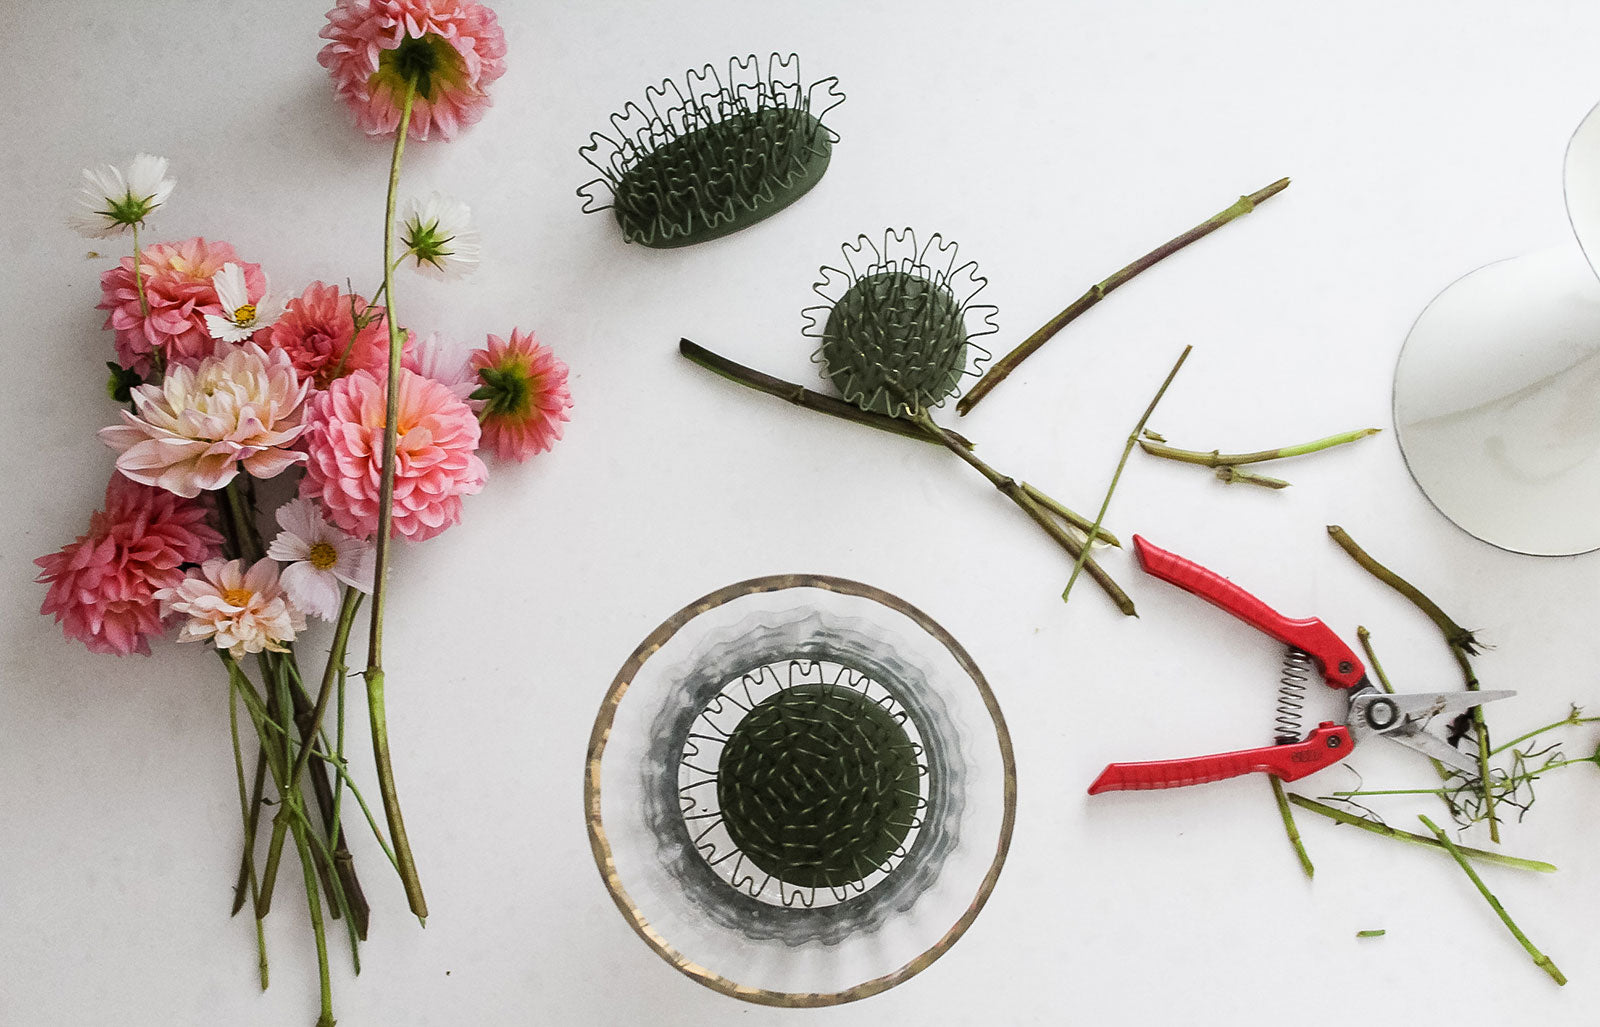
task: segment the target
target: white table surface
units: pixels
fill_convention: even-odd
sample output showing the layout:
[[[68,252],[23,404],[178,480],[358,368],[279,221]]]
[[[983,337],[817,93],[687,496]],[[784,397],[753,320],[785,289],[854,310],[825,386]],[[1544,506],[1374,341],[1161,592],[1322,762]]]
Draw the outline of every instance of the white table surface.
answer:
[[[520,468],[497,466],[459,528],[399,556],[390,611],[389,694],[397,775],[433,915],[419,931],[369,837],[357,844],[374,918],[358,979],[335,947],[336,1007],[344,1024],[1276,1024],[1304,1012],[1371,1023],[1588,1023],[1600,1001],[1598,778],[1583,766],[1544,782],[1530,818],[1506,828],[1505,850],[1558,863],[1560,874],[1483,873],[1525,929],[1573,978],[1559,990],[1529,961],[1448,859],[1301,816],[1317,879],[1301,876],[1262,779],[1089,800],[1083,789],[1105,762],[1259,745],[1269,729],[1278,646],[1111,555],[1142,616],[1124,619],[1087,584],[1063,607],[1064,559],[1017,511],[945,452],[812,415],[719,381],[675,354],[680,335],[781,376],[814,381],[799,315],[818,270],[854,235],[908,224],[955,239],[989,278],[1004,350],[1112,269],[1282,174],[1295,176],[1287,193],[1132,283],[1065,332],[961,424],[992,462],[1085,509],[1096,505],[1130,428],[1183,344],[1195,351],[1151,424],[1180,446],[1256,449],[1390,421],[1389,378],[1410,322],[1438,289],[1482,263],[1566,241],[1560,163],[1568,134],[1600,96],[1600,7],[1575,3],[844,3],[501,3],[510,63],[487,119],[454,142],[409,148],[403,191],[441,188],[470,202],[482,220],[484,264],[474,279],[450,286],[403,279],[403,318],[480,345],[484,333],[533,328],[572,367],[573,423],[554,452]],[[121,660],[89,654],[40,617],[32,559],[83,532],[113,460],[92,433],[109,420],[97,276],[106,266],[61,220],[80,167],[146,150],[170,157],[180,184],[148,238],[225,237],[284,286],[375,277],[388,145],[356,134],[315,59],[324,4],[49,3],[6,18],[0,345],[10,361],[0,386],[1,569],[0,1024],[310,1024],[316,1012],[315,968],[301,899],[288,879],[268,925],[274,986],[256,991],[250,921],[226,917],[239,837],[223,681],[198,646]],[[1021,794],[1012,853],[987,909],[949,954],[900,988],[850,1006],[800,1013],[747,1006],[681,977],[635,937],[606,894],[588,849],[581,801],[584,748],[600,698],[635,643],[688,600],[737,579],[785,570],[853,577],[905,597],[960,638],[993,684],[1014,734]],[[1365,623],[1403,688],[1455,687],[1455,666],[1429,622],[1350,563],[1322,530],[1339,522],[1497,646],[1478,661],[1484,684],[1523,692],[1492,712],[1502,738],[1596,700],[1600,558],[1531,559],[1488,548],[1445,522],[1415,490],[1390,433],[1286,467],[1287,492],[1223,486],[1202,470],[1134,456],[1107,520],[1225,572],[1289,613],[1321,616],[1349,639]],[[650,82],[732,54],[798,50],[809,78],[837,74],[850,99],[828,119],[843,137],[822,184],[795,207],[750,231],[682,252],[623,245],[609,216],[583,217],[572,191],[591,176],[575,150]],[[1354,758],[1369,785],[1422,786],[1432,774],[1420,761],[1371,747]],[[1354,781],[1337,769],[1303,783],[1313,796]],[[1402,828],[1437,803],[1380,806]]]

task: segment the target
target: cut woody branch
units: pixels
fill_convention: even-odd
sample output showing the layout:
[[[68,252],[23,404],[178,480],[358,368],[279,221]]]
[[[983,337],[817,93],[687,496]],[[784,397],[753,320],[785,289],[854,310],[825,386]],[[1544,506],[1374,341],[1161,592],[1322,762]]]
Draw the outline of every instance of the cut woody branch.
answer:
[[[1086,312],[1113,291],[1162,260],[1231,222],[1251,212],[1256,206],[1288,187],[1290,179],[1285,177],[1249,195],[1240,197],[1236,202],[1206,221],[1164,244],[1098,283],[990,367],[977,383],[957,404],[958,414],[965,415],[1027,358],[1064,327]]]

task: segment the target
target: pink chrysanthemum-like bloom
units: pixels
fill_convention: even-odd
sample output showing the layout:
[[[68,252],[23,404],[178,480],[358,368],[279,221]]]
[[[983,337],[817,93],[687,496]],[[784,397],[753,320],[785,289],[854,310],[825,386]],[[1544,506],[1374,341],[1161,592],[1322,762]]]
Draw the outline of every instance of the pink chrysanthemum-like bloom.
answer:
[[[303,414],[309,383],[300,382],[287,354],[276,349],[269,355],[252,342],[239,347],[226,347],[193,367],[181,363],[169,367],[161,383],[141,385],[131,394],[137,413],[121,412],[123,423],[102,429],[99,437],[119,453],[117,468],[128,477],[191,498],[203,491],[223,488],[237,476],[241,467],[257,478],[272,478],[306,457],[288,449],[305,429]]]
[[[276,562],[266,557],[247,568],[242,560],[211,559],[172,586],[156,593],[165,614],[187,616],[177,640],[183,642],[210,640],[237,659],[264,651],[280,652],[307,626],[303,613],[293,606],[281,587]]]
[[[469,0],[338,0],[320,34],[329,41],[318,54],[318,61],[332,74],[338,94],[355,113],[359,128],[372,135],[386,135],[396,132],[407,81],[414,77],[418,84],[409,129],[410,138],[426,140],[434,129],[447,141],[461,128],[478,122],[491,102],[485,90],[504,73],[505,39],[493,10]]]
[[[359,369],[386,377],[388,354],[388,337],[385,319],[381,312],[363,328],[356,330],[355,312],[365,312],[369,304],[362,296],[343,293],[335,286],[313,281],[300,296],[289,301],[284,312],[265,335],[265,343],[270,349],[281,350],[288,355],[302,381],[310,380],[315,388],[324,389],[334,380]],[[407,332],[402,360],[407,367],[414,361],[411,340]]]
[[[487,470],[476,452],[480,437],[479,425],[470,408],[442,384],[406,369],[400,370],[398,434],[392,533],[416,542],[432,538],[460,520],[461,496],[478,493],[486,482]],[[336,526],[362,539],[376,533],[380,509],[379,496],[386,416],[386,384],[367,371],[359,371],[337,381],[313,399],[306,443],[309,459],[300,494],[319,498]]]
[[[53,614],[67,636],[82,641],[93,653],[150,654],[148,639],[165,630],[156,591],[177,585],[184,578],[182,564],[199,563],[215,557],[222,537],[205,523],[207,507],[115,474],[106,489],[105,509],[92,515],[89,531],[58,552],[34,560],[42,570],[36,581],[50,585],[40,613]]]
[[[109,311],[105,327],[115,330],[115,347],[120,365],[147,376],[150,372],[153,353],[159,353],[168,362],[194,362],[211,353],[214,345],[205,320],[207,314],[224,315],[212,278],[228,262],[238,263],[244,273],[247,289],[253,303],[265,294],[267,282],[258,264],[239,261],[231,244],[198,237],[175,243],[159,243],[145,248],[140,255],[140,268],[149,314],[143,314],[131,254],[101,276],[103,299],[97,308]]]
[[[514,328],[509,342],[491,333],[485,349],[473,350],[469,362],[481,385],[472,395],[481,402],[479,416],[485,443],[493,448],[499,458],[520,461],[548,449],[562,437],[562,424],[570,419],[571,397],[567,387],[568,369],[549,349],[539,344],[532,333],[524,334]]]

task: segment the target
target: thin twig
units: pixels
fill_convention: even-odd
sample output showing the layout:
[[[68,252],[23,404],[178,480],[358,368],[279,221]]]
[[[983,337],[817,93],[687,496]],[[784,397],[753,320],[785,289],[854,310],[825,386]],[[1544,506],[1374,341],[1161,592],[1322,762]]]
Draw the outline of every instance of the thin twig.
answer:
[[[1462,628],[1435,603],[1418,589],[1366,553],[1341,526],[1328,525],[1327,532],[1360,566],[1413,603],[1439,628],[1463,673],[1466,688],[1471,691],[1479,691],[1479,683],[1468,656],[1479,651],[1479,644],[1472,632]],[[1483,710],[1481,705],[1471,707],[1471,720],[1474,728],[1479,772],[1479,792],[1482,798],[1492,841],[1499,843],[1499,822],[1495,813],[1492,783],[1488,761],[1492,749]]]
[[[1128,437],[1114,474],[1104,496],[1097,515],[1088,533],[1091,539],[1097,534],[1129,457],[1147,422],[1191,352],[1192,346],[1186,345]],[[1062,595],[1063,602],[1067,601],[1072,588],[1084,566],[1087,559],[1087,548],[1078,557]]]
[[[1164,244],[1095,285],[998,361],[994,363],[957,405],[958,414],[965,415],[990,391],[1002,381],[1023,361],[1054,335],[1113,291],[1145,270],[1226,224],[1252,211],[1257,205],[1288,187],[1290,179],[1285,177],[1239,200],[1208,220]]]
[[[1148,454],[1165,459],[1211,467],[1235,466],[1295,457],[1354,442],[1381,433],[1380,428],[1366,428],[1341,433],[1298,445],[1238,454],[1224,454],[1217,450],[1207,451],[1185,450],[1148,439],[1139,439],[1139,445]]]
[[[1274,775],[1269,775],[1273,792],[1288,839],[1295,851],[1301,866],[1307,878],[1314,878],[1314,866],[1302,841],[1281,779]]]
[[[1027,482],[1021,482],[1020,486],[1028,497],[1074,527],[1088,534],[1094,527],[1093,522],[1060,503]],[[1094,529],[1094,541],[1101,541],[1112,547],[1121,548],[1120,539],[1104,528]]]
[[[1292,485],[1287,480],[1252,472],[1241,470],[1232,466],[1221,466],[1216,468],[1215,475],[1217,479],[1225,484],[1243,483],[1275,490],[1281,490]]]
[[[851,403],[769,375],[726,358],[684,338],[679,343],[680,355],[728,380],[809,410],[924,442],[939,443],[939,439],[931,437],[916,424],[905,419],[863,410]],[[973,448],[973,444],[958,433],[944,429],[945,434],[967,449]]]
[[[1401,831],[1392,827],[1290,792],[1289,799],[1291,803],[1336,821],[1388,838],[1422,846],[1443,849],[1443,845],[1432,837]],[[1458,846],[1458,850],[1476,860],[1540,873],[1554,873],[1558,868],[1546,862],[1525,859],[1490,851]]]
[[[1537,966],[1544,970],[1558,985],[1565,985],[1568,980],[1550,958],[1542,953],[1516,925],[1495,895],[1491,892],[1454,842],[1425,815],[1419,815],[1419,819],[1434,835],[1442,846],[1449,851],[1480,893]]]

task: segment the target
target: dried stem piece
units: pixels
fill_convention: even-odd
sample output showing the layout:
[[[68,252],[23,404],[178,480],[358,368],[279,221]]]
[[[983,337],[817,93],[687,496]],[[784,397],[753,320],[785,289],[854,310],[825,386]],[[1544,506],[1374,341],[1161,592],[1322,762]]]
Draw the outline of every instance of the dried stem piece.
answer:
[[[1098,513],[1088,533],[1090,540],[1095,538],[1129,457],[1147,422],[1191,352],[1192,346],[1186,345],[1128,437],[1119,462],[1103,499]],[[1088,551],[1086,547],[1078,556],[1062,595],[1063,602],[1067,600],[1074,583],[1085,566],[1088,559]]]
[[[1565,985],[1568,980],[1549,957],[1543,954],[1516,925],[1497,898],[1488,888],[1454,842],[1425,815],[1419,815],[1419,819],[1434,835],[1442,846],[1449,852],[1512,934],[1536,964],[1542,969],[1559,985]]]
[[[1028,497],[1066,522],[1087,534],[1094,528],[1094,541],[1103,542],[1113,547],[1121,548],[1121,542],[1115,535],[1103,528],[1095,528],[1093,522],[1063,505],[1027,482],[1021,482],[1021,487]]]
[[[685,338],[679,340],[680,355],[726,379],[813,411],[924,442],[939,443],[939,439],[930,437],[917,425],[904,419],[865,411],[851,403],[766,374],[717,354]],[[945,430],[945,434],[969,451],[974,445],[958,433]]]
[[[1043,493],[999,472],[973,453],[974,445],[958,433],[942,428],[924,411],[919,411],[915,419],[893,417],[864,411],[849,403],[760,372],[714,353],[686,339],[680,339],[680,354],[726,379],[814,411],[911,438],[942,444],[973,467],[1026,513],[1072,557],[1084,560],[1084,567],[1125,615],[1137,616],[1133,601],[1088,554],[1089,544],[1076,538],[1056,517],[1072,523],[1081,522],[1089,538],[1104,537],[1095,525],[1058,502],[1038,499]]]
[[[1164,244],[1095,285],[1001,359],[994,363],[957,405],[958,414],[965,416],[989,392],[1056,333],[1095,305],[1108,294],[1160,261],[1232,221],[1250,212],[1260,203],[1289,187],[1290,179],[1285,177],[1249,195],[1240,197],[1234,204],[1206,221]]]
[[[1225,484],[1242,483],[1255,485],[1275,490],[1279,490],[1289,487],[1291,483],[1285,480],[1252,472],[1244,471],[1232,466],[1221,466],[1216,469],[1215,476]]]
[[[1472,632],[1462,628],[1435,603],[1419,590],[1370,556],[1338,525],[1328,525],[1327,532],[1357,563],[1378,579],[1397,591],[1424,612],[1440,629],[1462,671],[1466,688],[1471,691],[1478,691],[1480,687],[1468,655],[1480,652],[1480,645]],[[1495,812],[1492,782],[1488,762],[1492,748],[1481,705],[1471,708],[1471,718],[1474,729],[1479,769],[1479,792],[1483,800],[1485,817],[1489,823],[1491,841],[1499,842],[1499,823]]]
[[[1413,844],[1442,849],[1446,847],[1435,838],[1398,830],[1385,824],[1322,803],[1291,792],[1288,797],[1291,803],[1340,823],[1350,825],[1378,835]],[[1553,874],[1557,869],[1554,865],[1541,861],[1530,860],[1475,848],[1457,846],[1458,851],[1473,859],[1524,870]]]

